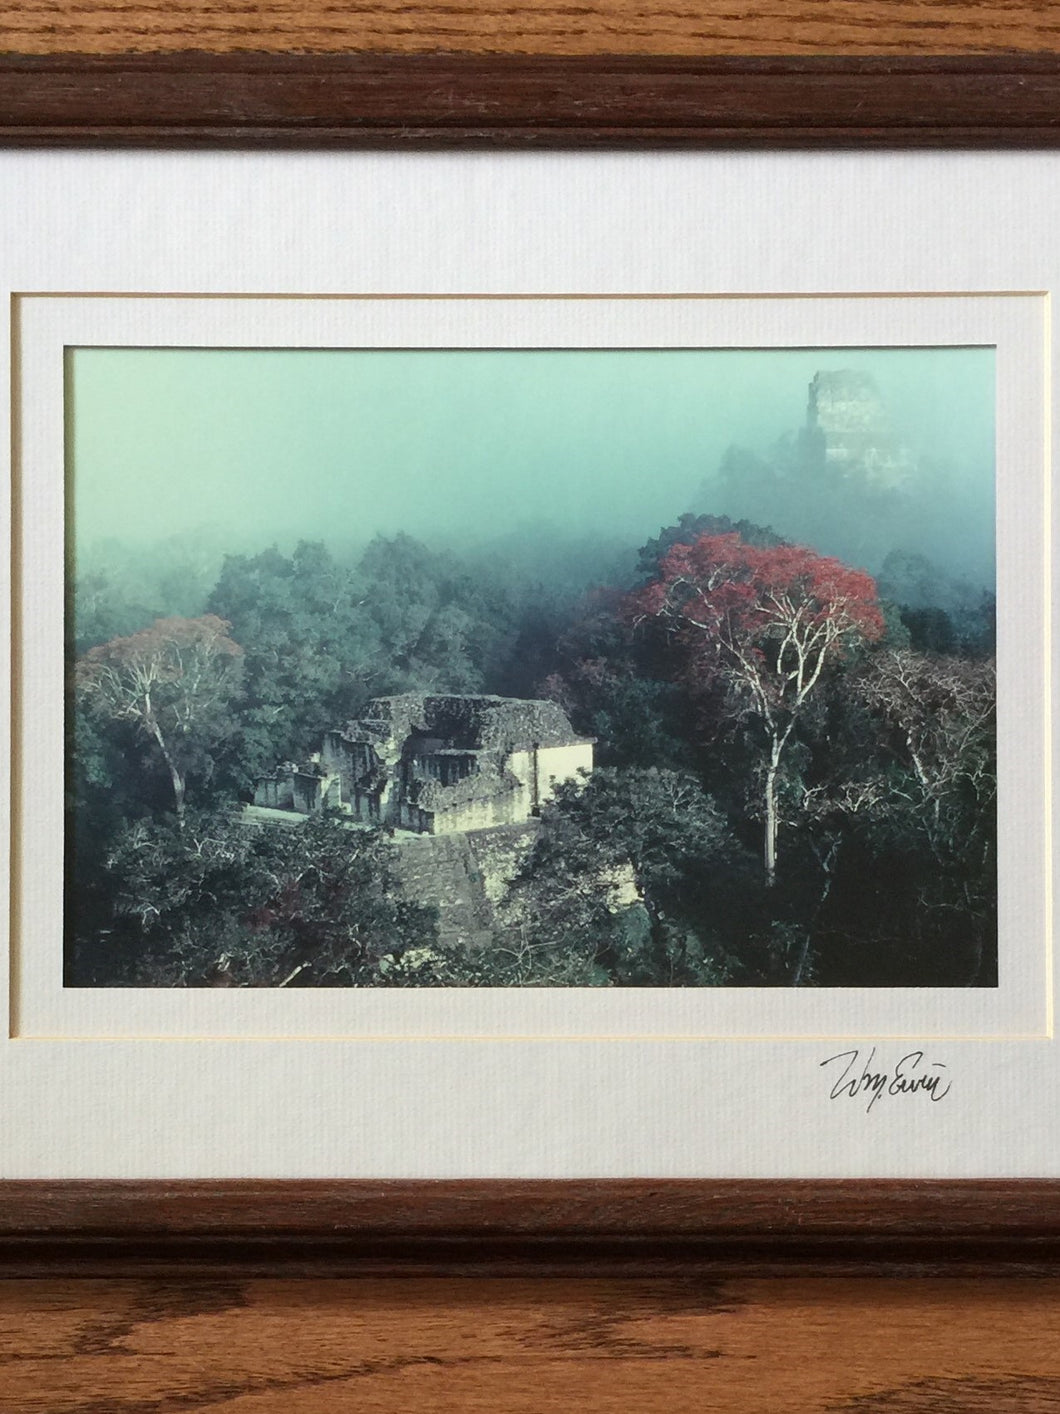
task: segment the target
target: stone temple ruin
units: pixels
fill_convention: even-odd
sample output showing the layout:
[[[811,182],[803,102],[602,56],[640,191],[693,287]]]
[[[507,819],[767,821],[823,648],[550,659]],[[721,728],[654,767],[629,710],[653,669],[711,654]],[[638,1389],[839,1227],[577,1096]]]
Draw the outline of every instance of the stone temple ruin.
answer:
[[[872,377],[863,371],[847,370],[817,372],[809,387],[806,425],[804,435],[822,458],[824,465],[846,479],[859,479],[869,486],[884,490],[904,488],[916,474],[916,464],[910,451],[895,435],[883,401]]]
[[[257,783],[254,805],[311,815],[327,808],[341,809],[358,821],[434,836],[522,823],[534,817],[558,784],[593,768],[593,740],[576,736],[564,711],[554,702],[489,696],[408,694],[370,700],[360,718],[326,734],[320,751],[304,763],[286,763]]]

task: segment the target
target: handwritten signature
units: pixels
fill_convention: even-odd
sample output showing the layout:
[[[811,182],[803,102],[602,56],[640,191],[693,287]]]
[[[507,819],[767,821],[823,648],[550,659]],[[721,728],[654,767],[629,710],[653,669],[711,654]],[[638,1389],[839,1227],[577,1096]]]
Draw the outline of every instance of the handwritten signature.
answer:
[[[819,1063],[821,1067],[843,1066],[829,1093],[830,1100],[867,1098],[866,1113],[884,1096],[926,1096],[933,1104],[940,1101],[950,1092],[951,1084],[946,1073],[949,1067],[938,1061],[926,1062],[923,1050],[910,1051],[899,1060],[892,1071],[876,1067],[876,1046],[864,1056],[861,1050],[855,1049],[836,1054]]]

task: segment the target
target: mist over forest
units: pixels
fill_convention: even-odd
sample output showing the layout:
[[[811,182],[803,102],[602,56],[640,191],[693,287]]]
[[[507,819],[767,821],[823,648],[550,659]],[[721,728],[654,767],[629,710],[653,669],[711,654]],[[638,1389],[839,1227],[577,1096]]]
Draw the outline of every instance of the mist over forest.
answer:
[[[73,416],[67,899],[68,985],[993,985],[995,981],[993,354],[988,350],[526,352],[359,354],[77,350],[67,370]],[[385,699],[408,694],[474,695],[556,703],[580,739],[594,739],[592,775],[562,782],[517,841],[520,857],[492,890],[488,921],[468,947],[438,912],[431,887],[409,884],[409,845],[323,813],[295,827],[251,824],[244,808],[277,763],[307,761],[325,735]]]

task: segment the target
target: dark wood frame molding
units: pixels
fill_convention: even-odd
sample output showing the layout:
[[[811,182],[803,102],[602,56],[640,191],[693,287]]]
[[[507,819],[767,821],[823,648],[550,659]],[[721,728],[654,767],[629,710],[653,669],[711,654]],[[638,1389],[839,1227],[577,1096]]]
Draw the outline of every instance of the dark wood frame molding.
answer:
[[[13,1181],[0,1184],[0,1274],[113,1276],[362,1274],[669,1275],[1060,1273],[1060,1181],[728,1181],[248,1181]],[[1060,56],[933,59],[721,59],[422,56],[181,55],[0,57],[0,144],[10,146],[531,147],[1050,147],[1060,145]]]
[[[434,1275],[701,1277],[800,1275],[1056,1275],[1060,1270],[1060,1181],[832,1181],[648,1180],[564,1181],[160,1181],[10,1182],[0,1185],[0,1276],[67,1275],[96,1277]]]
[[[220,55],[190,53],[123,56],[0,56],[0,144],[65,145],[471,146],[803,147],[808,146],[1052,146],[1060,139],[1060,56],[921,58],[712,58],[425,55]]]

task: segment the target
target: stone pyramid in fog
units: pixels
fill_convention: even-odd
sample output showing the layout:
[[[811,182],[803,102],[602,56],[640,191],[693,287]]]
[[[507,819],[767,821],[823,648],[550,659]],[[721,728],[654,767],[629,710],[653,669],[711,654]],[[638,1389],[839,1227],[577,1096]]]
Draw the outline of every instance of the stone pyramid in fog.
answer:
[[[912,454],[895,433],[888,412],[872,377],[863,371],[847,370],[817,372],[809,386],[805,438],[820,466],[847,481],[858,481],[869,487],[882,490],[896,490],[908,487],[917,469]]]

